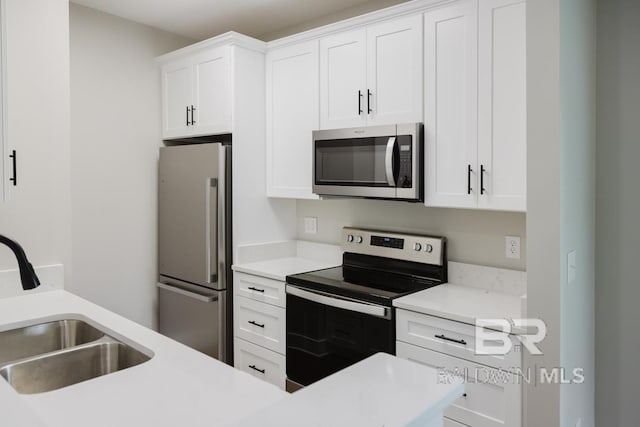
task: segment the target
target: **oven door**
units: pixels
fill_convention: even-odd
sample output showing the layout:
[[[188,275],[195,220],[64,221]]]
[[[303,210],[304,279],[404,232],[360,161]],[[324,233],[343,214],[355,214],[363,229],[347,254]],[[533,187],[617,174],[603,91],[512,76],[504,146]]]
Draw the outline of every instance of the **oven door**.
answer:
[[[286,337],[286,370],[288,382],[302,386],[306,386],[372,355],[378,352],[395,353],[395,321],[393,308],[366,303],[314,291],[310,291],[287,284]]]

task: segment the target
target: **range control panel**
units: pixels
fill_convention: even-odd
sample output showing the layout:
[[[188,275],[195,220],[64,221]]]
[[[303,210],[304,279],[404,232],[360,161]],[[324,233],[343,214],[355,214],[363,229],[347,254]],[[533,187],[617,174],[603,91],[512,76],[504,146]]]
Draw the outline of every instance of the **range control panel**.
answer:
[[[377,256],[442,266],[443,262],[446,238],[440,237],[398,233],[385,231],[344,227],[342,234],[342,249],[346,252]]]

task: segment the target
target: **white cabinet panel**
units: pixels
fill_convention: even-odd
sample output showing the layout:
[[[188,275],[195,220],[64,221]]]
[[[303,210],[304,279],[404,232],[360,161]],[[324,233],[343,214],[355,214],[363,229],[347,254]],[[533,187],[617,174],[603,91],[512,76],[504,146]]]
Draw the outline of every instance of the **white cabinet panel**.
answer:
[[[286,349],[285,342],[285,330],[286,314],[285,309],[239,296],[234,300],[234,322],[235,336],[259,345],[267,349],[283,354],[285,354]]]
[[[479,164],[486,170],[483,176],[485,192],[479,199],[479,207],[484,208],[526,211],[526,7],[524,1],[504,0],[484,0],[479,3],[479,98],[478,102],[479,108],[478,132],[479,138]]]
[[[362,126],[365,124],[366,114],[366,30],[356,30],[331,36],[320,39],[320,125],[322,129]]]
[[[194,130],[199,134],[211,134],[227,132],[231,132],[231,111],[230,94],[231,90],[230,79],[230,59],[227,47],[221,47],[207,52],[194,58],[195,85],[194,102],[195,111],[194,116]]]
[[[285,283],[283,282],[266,278],[243,273],[234,272],[234,296],[240,296],[284,308],[286,305]]]
[[[234,341],[234,367],[277,386],[283,390],[285,389],[286,375],[286,360],[284,356],[241,339],[237,338]]]
[[[180,135],[186,132],[191,119],[189,110],[191,101],[192,84],[191,75],[191,68],[188,61],[180,61],[164,66],[162,70],[163,84],[163,136],[170,137]]]
[[[267,136],[267,196],[272,197],[279,197],[303,199],[318,199],[312,192],[312,131],[319,129],[319,53],[318,40],[270,51],[266,58]]]
[[[441,381],[455,381],[465,377],[465,395],[452,404],[444,413],[446,417],[472,427],[518,427],[522,426],[521,417],[521,402],[522,394],[520,381],[516,375],[481,365],[475,364],[441,353],[425,349],[398,341],[396,349],[397,356],[403,358],[438,369]]]
[[[425,13],[425,166],[425,204],[432,206],[459,207],[468,208],[475,207],[477,202],[477,43],[477,4],[474,0],[459,2],[451,6]]]
[[[422,112],[422,21],[420,15],[415,15],[372,26],[367,28],[367,101],[368,124],[390,124],[414,122],[421,122]]]

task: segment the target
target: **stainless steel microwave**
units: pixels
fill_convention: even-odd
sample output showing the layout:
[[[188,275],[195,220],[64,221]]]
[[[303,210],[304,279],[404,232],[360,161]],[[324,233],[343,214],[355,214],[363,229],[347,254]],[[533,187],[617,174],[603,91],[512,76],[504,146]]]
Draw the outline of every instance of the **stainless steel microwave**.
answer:
[[[343,129],[323,130],[313,131],[313,192],[321,196],[339,196],[390,199],[396,200],[423,201],[423,125],[419,123],[412,123]]]

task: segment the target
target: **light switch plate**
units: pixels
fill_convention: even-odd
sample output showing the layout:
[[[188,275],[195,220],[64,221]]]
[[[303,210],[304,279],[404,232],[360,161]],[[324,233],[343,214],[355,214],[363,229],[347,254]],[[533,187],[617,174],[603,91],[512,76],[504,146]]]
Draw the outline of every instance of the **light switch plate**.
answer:
[[[570,252],[569,251],[567,258],[567,276],[568,274],[567,280],[568,284],[570,284],[575,281],[576,277],[577,266],[576,263],[576,251],[574,250]]]
[[[305,233],[312,234],[317,234],[317,218],[315,217],[305,217],[304,220],[304,229]]]
[[[505,254],[506,258],[515,259],[520,259],[520,236],[505,236]]]

